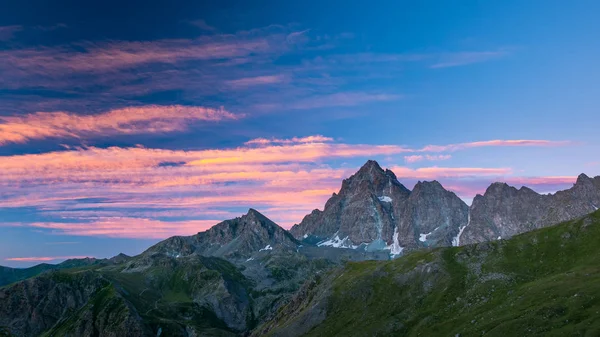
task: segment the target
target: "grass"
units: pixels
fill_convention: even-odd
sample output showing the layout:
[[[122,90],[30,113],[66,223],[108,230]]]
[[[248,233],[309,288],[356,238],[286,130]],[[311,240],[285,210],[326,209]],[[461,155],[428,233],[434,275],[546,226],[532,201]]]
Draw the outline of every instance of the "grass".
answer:
[[[511,239],[468,246],[419,251],[390,262],[371,261],[350,263],[333,277],[331,284],[320,285],[330,289],[330,294],[326,299],[328,317],[309,332],[308,336],[387,336],[391,335],[414,336],[503,336],[525,335],[530,336],[600,336],[600,226],[600,225],[600,211],[585,218],[517,236]],[[304,310],[310,310],[315,303],[309,303]]]

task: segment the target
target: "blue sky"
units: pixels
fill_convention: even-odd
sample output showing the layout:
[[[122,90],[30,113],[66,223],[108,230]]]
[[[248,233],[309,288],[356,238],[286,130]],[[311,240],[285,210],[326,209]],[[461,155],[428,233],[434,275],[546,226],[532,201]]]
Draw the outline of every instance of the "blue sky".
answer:
[[[392,168],[409,189],[419,180],[438,180],[468,202],[497,179],[518,186],[526,184],[542,194],[569,187],[581,171],[591,176],[600,174],[598,119],[600,88],[598,3],[593,1],[422,1],[418,2],[308,1],[293,3],[280,1],[168,2],[108,1],[93,5],[72,1],[2,2],[0,19],[0,162],[0,265],[23,266],[77,256],[109,257],[122,252],[134,255],[164,237],[196,233],[221,220],[238,216],[252,206],[287,228],[315,208],[321,208],[329,195],[368,159],[377,159],[382,166]]]

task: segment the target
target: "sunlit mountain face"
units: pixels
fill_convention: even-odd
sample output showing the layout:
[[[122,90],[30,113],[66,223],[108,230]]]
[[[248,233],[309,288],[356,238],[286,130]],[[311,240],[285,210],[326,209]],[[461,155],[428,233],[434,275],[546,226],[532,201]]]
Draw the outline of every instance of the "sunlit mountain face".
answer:
[[[67,1],[3,2],[0,19],[0,266],[23,267],[88,257],[100,259],[123,253],[132,256],[170,236],[190,236],[255,209],[286,230],[302,222],[305,216],[325,204],[371,158],[411,192],[431,185],[418,182],[438,180],[448,205],[461,205],[451,233],[429,237],[449,245],[469,221],[473,200],[497,180],[518,188],[525,185],[541,195],[572,188],[583,171],[591,178],[600,174],[600,148],[598,87],[600,50],[597,40],[599,4],[593,2],[563,3],[505,1],[477,3],[388,1],[372,3],[362,1],[178,2],[107,1],[94,3]],[[386,194],[383,186],[355,189],[358,194],[373,190],[379,213],[389,215],[405,208]],[[552,219],[563,221],[600,207],[593,199],[576,211],[566,208]],[[421,246],[439,225],[434,223],[398,245]],[[552,200],[534,193],[538,209],[568,199],[564,194]],[[481,237],[496,239],[496,232],[471,233],[468,228],[464,238],[476,242]],[[337,223],[323,237],[340,246],[344,236],[336,238]],[[363,244],[360,230],[346,230],[354,245]],[[389,224],[382,246],[393,245],[394,227]],[[321,225],[308,218],[301,227],[318,233]],[[256,243],[251,237],[242,246],[254,252]],[[207,259],[200,263],[226,274]],[[579,201],[592,194],[582,186]],[[479,209],[497,211],[490,201]],[[510,217],[514,206],[507,207],[503,216]],[[497,195],[527,194],[508,190]],[[488,196],[487,200],[513,205]],[[304,232],[288,240],[301,240]],[[349,192],[342,200],[354,200]]]

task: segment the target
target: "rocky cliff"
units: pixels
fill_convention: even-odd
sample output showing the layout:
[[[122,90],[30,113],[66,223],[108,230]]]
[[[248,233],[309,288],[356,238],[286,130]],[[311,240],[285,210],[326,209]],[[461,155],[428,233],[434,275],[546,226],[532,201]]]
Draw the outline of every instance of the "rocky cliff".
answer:
[[[545,227],[583,216],[597,210],[600,203],[600,176],[593,179],[582,173],[572,188],[552,194],[541,195],[526,187],[517,189],[504,183],[495,183],[490,186],[483,195],[478,195],[474,198],[470,211],[470,222],[462,231],[457,243],[461,245],[506,238],[535,229]]]
[[[592,178],[581,174],[572,188],[549,195],[541,195],[527,187],[516,188],[503,183],[493,183],[483,195],[477,195],[470,207],[452,192],[448,191],[437,181],[417,183],[412,192],[402,185],[391,170],[383,170],[375,161],[368,161],[356,174],[343,181],[340,191],[328,200],[323,211],[315,210],[304,218],[301,223],[292,227],[290,231],[298,240],[323,246],[371,251],[388,250],[393,257],[403,252],[420,248],[468,244],[505,238],[535,229],[545,227],[588,214],[597,209],[600,204],[600,177]]]
[[[467,224],[468,206],[453,193],[446,190],[437,182],[419,182],[412,192],[400,183],[392,171],[382,169],[376,161],[368,161],[357,173],[343,181],[340,191],[328,200],[323,211],[315,210],[304,218],[301,223],[292,227],[290,232],[298,239],[316,243],[321,246],[374,250],[389,250],[391,255],[398,255],[405,249],[413,249],[429,246],[449,245],[459,231],[459,227]]]

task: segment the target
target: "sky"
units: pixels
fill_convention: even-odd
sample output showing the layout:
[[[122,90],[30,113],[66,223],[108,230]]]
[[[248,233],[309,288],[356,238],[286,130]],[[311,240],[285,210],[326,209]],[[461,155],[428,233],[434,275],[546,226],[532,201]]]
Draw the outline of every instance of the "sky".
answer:
[[[158,241],[174,235],[192,235],[226,219],[237,217],[253,207],[287,229],[338,191],[342,182],[370,158],[395,172],[401,182],[410,189],[420,180],[437,180],[468,203],[494,181],[504,181],[517,187],[526,185],[543,194],[571,187],[582,171],[591,176],[600,174],[600,76],[599,1],[299,1],[99,1],[0,1],[0,253],[0,266],[26,267],[43,262],[56,263],[72,257],[110,257],[120,253],[137,254]]]

